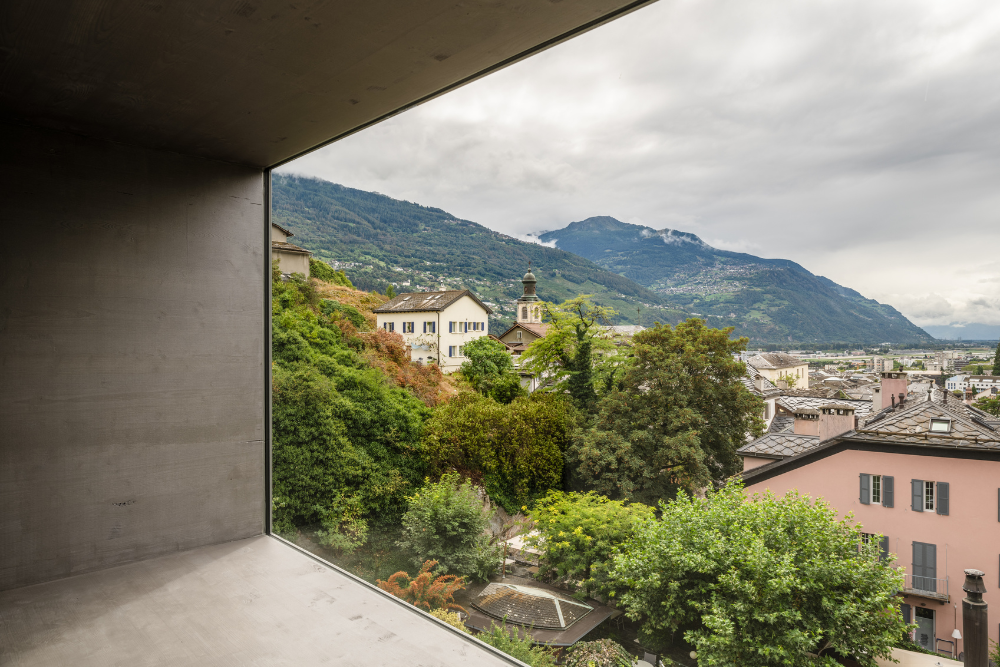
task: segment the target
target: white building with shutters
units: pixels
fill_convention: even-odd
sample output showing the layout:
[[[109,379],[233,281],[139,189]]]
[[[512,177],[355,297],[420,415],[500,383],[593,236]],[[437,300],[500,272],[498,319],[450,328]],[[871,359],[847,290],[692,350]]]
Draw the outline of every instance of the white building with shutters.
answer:
[[[465,360],[464,353],[465,343],[488,334],[488,317],[493,311],[468,290],[447,290],[449,291],[407,293],[398,295],[379,308],[373,310],[377,320],[377,326],[387,331],[400,334],[410,349],[411,361],[437,364],[445,374],[457,370]]]

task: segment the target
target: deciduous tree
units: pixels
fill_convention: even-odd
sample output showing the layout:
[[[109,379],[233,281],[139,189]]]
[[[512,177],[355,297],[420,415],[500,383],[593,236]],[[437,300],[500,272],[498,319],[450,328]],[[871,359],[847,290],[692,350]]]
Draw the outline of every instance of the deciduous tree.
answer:
[[[514,369],[512,357],[504,344],[496,340],[484,336],[471,341],[464,346],[463,353],[467,360],[461,366],[462,374],[476,390],[485,396],[489,396],[502,403],[509,403],[518,396],[526,396],[527,392],[520,384],[520,378]]]
[[[633,359],[619,385],[600,400],[594,429],[574,431],[574,439],[566,456],[585,486],[609,497],[653,504],[680,489],[692,491],[725,479],[741,470],[741,461],[736,452],[750,434],[761,435],[763,402],[744,387],[745,365],[732,355],[745,347],[746,339],[730,340],[731,329],[708,329],[701,320],[691,319],[674,327],[659,325],[636,334],[633,339]]]
[[[900,615],[897,593],[903,587],[903,574],[892,566],[892,558],[881,559],[877,539],[863,542],[860,527],[848,517],[841,519],[830,505],[791,492],[779,499],[770,494],[747,498],[737,482],[701,499],[682,493],[674,500],[660,504],[661,517],[641,524],[615,557],[609,574],[628,617],[641,621],[644,640],[662,646],[677,632],[697,648],[699,665],[738,665],[748,667],[838,665],[834,653],[851,657],[865,667],[876,667],[876,658],[889,659],[893,646],[909,628]]]

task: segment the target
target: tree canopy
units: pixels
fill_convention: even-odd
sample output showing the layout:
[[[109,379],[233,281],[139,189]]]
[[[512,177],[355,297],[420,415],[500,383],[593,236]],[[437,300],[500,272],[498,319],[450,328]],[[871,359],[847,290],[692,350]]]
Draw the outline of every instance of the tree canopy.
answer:
[[[658,325],[633,336],[632,359],[619,383],[600,400],[593,430],[577,429],[567,456],[585,486],[609,497],[629,499],[649,504],[670,496],[678,489],[692,491],[729,477],[743,469],[736,451],[746,440],[747,434],[761,435],[763,403],[742,384],[746,366],[732,355],[745,347],[746,339],[730,340],[731,329],[708,329],[701,320],[691,319],[674,327]]]
[[[503,403],[509,403],[518,396],[526,396],[528,392],[520,385],[520,377],[515,371],[511,354],[507,350],[504,344],[487,336],[482,336],[464,345],[463,353],[467,360],[461,364],[462,374],[478,392]]]
[[[738,483],[733,483],[700,499],[681,492],[675,500],[660,504],[661,517],[643,522],[614,558],[609,575],[628,617],[642,620],[642,636],[653,645],[665,645],[676,632],[697,648],[699,665],[784,666],[839,665],[833,655],[851,656],[865,667],[876,667],[876,658],[889,658],[893,647],[909,628],[900,616],[898,592],[903,586],[903,573],[892,568],[891,558],[880,559],[877,537],[866,541],[849,516],[840,520],[831,505],[792,493],[779,498],[769,494],[747,498]]]

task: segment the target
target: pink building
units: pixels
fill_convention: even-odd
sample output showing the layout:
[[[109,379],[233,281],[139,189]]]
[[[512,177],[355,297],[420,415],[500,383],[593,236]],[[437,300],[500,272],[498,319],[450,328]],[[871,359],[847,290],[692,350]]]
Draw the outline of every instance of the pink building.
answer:
[[[961,626],[964,568],[984,570],[988,591],[984,598],[992,607],[990,638],[999,642],[1000,591],[1000,429],[995,418],[937,391],[883,410],[862,421],[855,420],[848,407],[832,404],[796,415],[794,432],[768,434],[741,448],[746,468],[743,477],[748,494],[771,491],[779,495],[793,489],[831,503],[843,516],[851,512],[868,535],[882,534],[882,552],[895,554],[897,565],[905,570],[902,610],[904,617],[919,625],[913,640],[926,648],[947,653],[964,651],[963,641],[953,639],[953,631]]]

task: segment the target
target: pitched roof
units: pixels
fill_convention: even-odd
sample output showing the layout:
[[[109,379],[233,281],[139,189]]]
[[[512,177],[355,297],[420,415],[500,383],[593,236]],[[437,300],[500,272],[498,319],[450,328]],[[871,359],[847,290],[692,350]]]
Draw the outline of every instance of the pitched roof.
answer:
[[[785,458],[816,447],[819,443],[819,436],[806,435],[784,432],[782,433],[768,433],[741,447],[737,452],[742,455],[755,455],[767,458]]]
[[[746,374],[740,378],[747,390],[759,396],[768,397],[778,394],[780,391],[778,387],[765,377],[758,372],[752,365],[746,363]],[[756,388],[760,382],[761,389]]]
[[[283,227],[272,221],[271,226],[276,228],[289,237],[294,236],[294,234],[289,230]]]
[[[309,251],[296,245],[284,242],[276,241],[272,241],[271,244],[272,250],[287,252],[306,254],[312,255],[311,251]]]
[[[783,396],[777,399],[776,403],[790,412],[794,413],[806,409],[813,409],[817,410],[830,404],[832,398],[836,398],[834,402],[854,409],[857,416],[862,417],[871,413],[873,406],[872,401],[845,399],[833,397],[798,396]]]
[[[785,353],[776,352],[772,353],[759,353],[750,358],[747,363],[758,369],[779,369],[803,365],[805,362],[796,357]]]
[[[771,433],[775,433],[792,432],[794,427],[794,416],[783,414],[776,414],[772,420],[768,432]]]
[[[548,324],[524,323],[515,322],[510,328],[500,335],[501,338],[517,328],[521,328],[540,338],[545,336],[550,325]],[[511,344],[516,345],[517,343]]]
[[[430,312],[441,311],[457,301],[464,296],[469,296],[489,314],[494,312],[469,290],[451,290],[431,292],[405,293],[396,296],[378,308],[373,309],[372,313]]]

